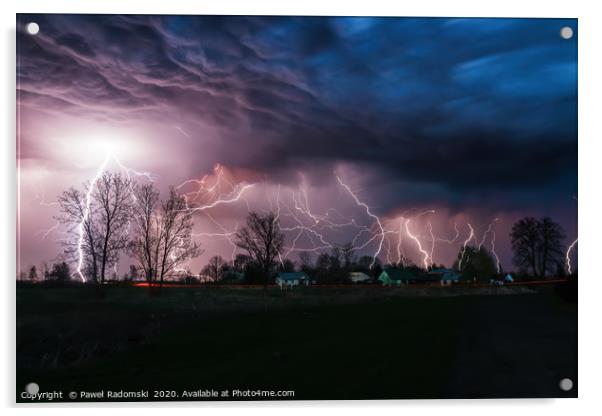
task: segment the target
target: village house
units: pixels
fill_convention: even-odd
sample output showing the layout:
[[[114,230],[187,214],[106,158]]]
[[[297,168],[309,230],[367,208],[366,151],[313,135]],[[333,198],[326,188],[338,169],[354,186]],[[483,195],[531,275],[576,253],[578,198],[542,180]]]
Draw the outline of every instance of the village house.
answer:
[[[511,274],[507,274],[503,279],[490,279],[490,284],[496,286],[502,286],[507,283],[513,283],[514,281],[514,279]]]
[[[352,283],[365,283],[370,281],[372,279],[368,275],[362,272],[352,272],[349,274],[349,278]]]
[[[395,285],[408,284],[417,280],[416,276],[413,273],[406,269],[387,269],[382,272],[378,277],[378,281],[382,282],[382,284],[388,286]]]
[[[459,273],[451,269],[438,268],[436,269],[432,269],[426,276],[428,280],[435,281],[439,281],[442,286],[449,286],[453,284],[458,283],[461,277]]]
[[[310,279],[305,272],[282,272],[277,275],[276,282],[279,285],[280,289],[289,288],[302,285],[307,286],[310,284]]]

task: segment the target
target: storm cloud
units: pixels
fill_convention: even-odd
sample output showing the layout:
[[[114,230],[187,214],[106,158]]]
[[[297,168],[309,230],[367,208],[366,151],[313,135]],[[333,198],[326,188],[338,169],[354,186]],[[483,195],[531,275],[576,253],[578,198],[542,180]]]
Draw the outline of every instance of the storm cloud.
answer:
[[[165,145],[186,148],[185,176],[192,177],[208,173],[215,163],[252,172],[275,184],[297,185],[303,178],[316,187],[332,185],[336,166],[353,166],[364,194],[383,215],[413,206],[435,205],[457,213],[479,207],[483,212],[542,212],[559,201],[552,211],[566,214],[575,208],[570,198],[577,193],[577,36],[567,41],[559,35],[561,27],[570,26],[577,35],[576,19],[501,19],[214,16],[22,15],[18,15],[18,104],[23,117],[20,158],[43,161],[50,159],[31,120],[37,117],[49,126],[55,118],[88,119],[116,126],[130,126],[143,123],[167,126],[171,135],[163,138]],[[23,29],[30,20],[40,24],[40,33],[32,37]]]

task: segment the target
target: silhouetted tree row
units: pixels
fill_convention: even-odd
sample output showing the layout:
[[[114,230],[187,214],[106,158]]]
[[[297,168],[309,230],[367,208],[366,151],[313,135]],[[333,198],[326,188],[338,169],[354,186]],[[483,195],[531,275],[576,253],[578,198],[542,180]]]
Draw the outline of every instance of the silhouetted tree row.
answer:
[[[71,187],[59,197],[61,212],[59,219],[67,228],[72,237],[64,242],[65,253],[91,281],[103,283],[108,270],[115,264],[123,251],[138,262],[130,267],[129,278],[134,279],[141,274],[149,283],[162,282],[182,264],[202,253],[199,245],[192,240],[193,212],[187,205],[186,200],[171,187],[167,200],[162,200],[153,183],[140,185],[118,173],[105,172],[93,183],[88,183],[82,191]],[[232,261],[226,261],[220,256],[212,256],[199,273],[214,282],[243,282],[267,285],[272,282],[277,272],[303,271],[319,283],[344,283],[349,281],[350,272],[362,272],[376,279],[384,269],[394,268],[410,270],[415,276],[428,272],[406,260],[402,262],[383,265],[378,258],[366,255],[358,256],[352,243],[347,243],[322,252],[304,251],[300,253],[298,263],[281,257],[285,239],[277,217],[272,211],[264,214],[252,212],[247,216],[246,225],[235,234],[234,243],[241,251]],[[538,219],[525,217],[514,224],[510,234],[514,256],[513,261],[520,269],[538,277],[564,274],[564,229],[549,218]],[[485,247],[462,246],[453,267],[467,280],[489,280],[498,274],[496,261]],[[65,262],[54,264],[51,271],[44,270],[44,278],[63,279],[71,271]],[[22,279],[37,280],[37,270],[34,265]],[[192,273],[186,270],[185,276],[191,279]],[[84,260],[80,265],[80,252]]]
[[[183,196],[179,195],[174,189],[170,188],[169,197],[166,201],[159,200],[159,193],[152,183],[140,186],[136,186],[134,191],[135,199],[133,206],[133,221],[135,225],[135,232],[128,244],[128,253],[137,260],[147,281],[151,283],[158,281],[162,284],[166,276],[170,275],[182,263],[201,254],[200,246],[192,240],[193,218],[193,211],[189,209]]]
[[[128,177],[119,173],[105,172],[96,179],[86,184],[82,190],[71,188],[63,192],[59,197],[61,213],[58,219],[66,228],[71,237],[63,241],[65,257],[77,266],[77,271],[93,282],[104,283],[107,273],[117,262],[124,251],[138,262],[137,268],[141,269],[149,282],[163,282],[164,278],[175,270],[177,266],[201,253],[199,245],[192,240],[193,214],[186,204],[186,200],[171,187],[167,200],[160,200],[159,194],[153,183],[141,185],[134,182]]]

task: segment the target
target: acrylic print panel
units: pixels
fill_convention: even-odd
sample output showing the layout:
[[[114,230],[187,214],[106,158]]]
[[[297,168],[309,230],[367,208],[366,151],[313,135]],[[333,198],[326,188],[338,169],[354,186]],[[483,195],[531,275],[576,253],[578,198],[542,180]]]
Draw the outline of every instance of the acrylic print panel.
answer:
[[[19,172],[16,401],[145,401],[577,397],[577,20],[569,19],[187,16],[21,14],[17,16],[17,95]]]

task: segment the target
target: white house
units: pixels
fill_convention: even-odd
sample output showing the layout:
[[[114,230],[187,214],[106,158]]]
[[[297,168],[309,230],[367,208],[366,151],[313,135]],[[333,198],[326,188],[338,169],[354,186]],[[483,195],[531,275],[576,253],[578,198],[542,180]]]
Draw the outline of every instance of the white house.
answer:
[[[285,273],[279,273],[276,279],[276,282],[279,286],[281,290],[287,287],[291,288],[295,286],[303,285],[307,286],[310,284],[310,280],[308,276],[303,272],[289,272]]]
[[[349,275],[351,282],[356,283],[360,283],[367,282],[370,280],[370,276],[362,272],[351,272]]]

